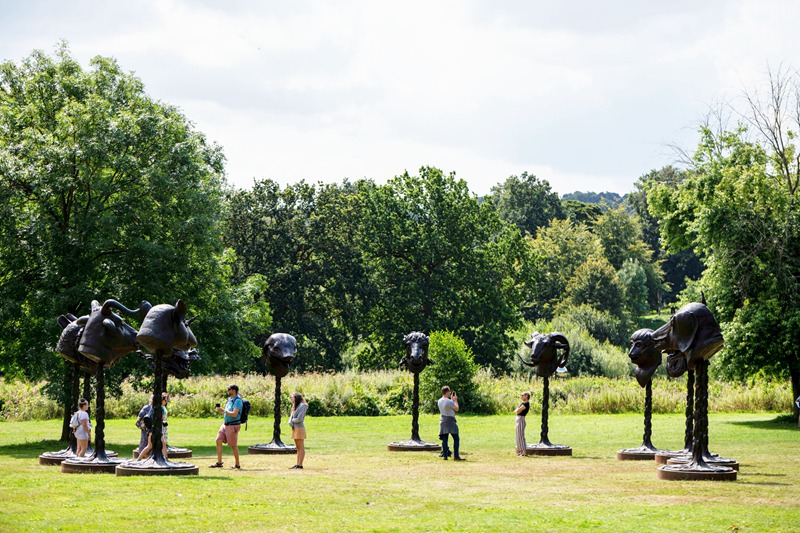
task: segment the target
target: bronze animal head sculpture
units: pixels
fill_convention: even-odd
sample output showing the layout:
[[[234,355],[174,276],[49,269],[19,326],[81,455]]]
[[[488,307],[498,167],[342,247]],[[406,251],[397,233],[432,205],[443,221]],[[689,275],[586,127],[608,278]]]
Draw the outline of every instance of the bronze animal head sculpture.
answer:
[[[77,318],[68,312],[66,315],[60,315],[57,320],[58,324],[62,327],[62,332],[56,346],[56,351],[60,353],[68,362],[80,365],[80,369],[93,375],[96,374],[98,368],[97,363],[83,356],[78,350],[85,325],[89,317],[88,315]]]
[[[183,350],[173,349],[171,357],[163,361],[163,370],[166,374],[171,375],[179,379],[184,379],[189,377],[191,369],[189,365],[201,359],[196,349],[193,348],[188,350]],[[139,352],[140,356],[152,364],[154,357],[152,354],[144,352]]]
[[[628,353],[631,362],[636,365],[635,376],[640,386],[645,387],[660,364],[662,360],[662,351],[656,348],[652,339],[653,329],[640,329],[633,333],[631,337],[631,347]]]
[[[568,360],[570,348],[567,338],[562,334],[558,332],[554,332],[549,334],[542,334],[538,332],[534,332],[529,340],[523,343],[531,349],[531,361],[525,361],[519,354],[518,356],[525,365],[536,368],[536,374],[541,377],[549,377],[555,372],[557,368],[565,366]]]
[[[266,360],[268,367],[276,377],[283,377],[287,375],[289,370],[289,366],[296,354],[296,339],[292,335],[284,333],[273,333],[267,340],[262,350],[262,355]]]
[[[156,305],[149,310],[142,324],[136,339],[139,343],[151,352],[159,351],[165,359],[171,358],[174,349],[185,351],[198,345],[196,339],[186,319],[186,307],[183,300],[178,300],[174,306],[167,304]]]
[[[650,334],[649,338],[643,338],[642,350],[657,350],[661,352],[669,352],[666,363],[666,370],[671,377],[680,377],[687,369],[695,370],[698,362],[709,359],[723,347],[723,339],[719,325],[708,307],[700,303],[691,303],[682,307],[672,316],[668,322]]]
[[[112,366],[121,356],[136,350],[137,330],[126,323],[112,311],[116,309],[128,316],[140,318],[150,310],[151,305],[144,300],[138,310],[131,310],[114,300],[106,300],[102,306],[95,299],[92,303],[91,311],[85,324],[78,348],[79,352],[89,359],[108,367]]]
[[[399,366],[403,366],[408,370],[415,374],[419,373],[428,365],[433,362],[428,358],[429,337],[421,332],[412,332],[404,336],[405,352],[404,358],[399,362]]]

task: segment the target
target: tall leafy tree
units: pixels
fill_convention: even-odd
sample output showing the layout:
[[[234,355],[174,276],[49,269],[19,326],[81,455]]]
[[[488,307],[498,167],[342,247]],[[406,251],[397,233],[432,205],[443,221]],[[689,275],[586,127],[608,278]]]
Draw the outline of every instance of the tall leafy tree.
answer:
[[[492,187],[489,197],[502,220],[515,225],[524,234],[534,236],[537,229],[548,225],[552,219],[563,219],[564,215],[561,203],[557,193],[551,190],[550,184],[545,180],[538,179],[535,175],[524,172],[520,176],[512,175],[503,182]]]
[[[730,129],[723,123],[711,121],[701,128],[701,141],[694,155],[691,175],[676,190],[663,186],[653,188],[648,194],[651,212],[659,219],[662,234],[671,250],[694,247],[707,267],[699,283],[704,290],[710,305],[723,326],[725,349],[720,355],[719,372],[741,379],[756,375],[790,377],[794,396],[800,395],[800,212],[798,205],[800,182],[800,161],[797,157],[796,135],[800,128],[800,78],[796,72],[783,71],[770,75],[766,93],[748,92],[749,109],[740,113],[745,121]]]
[[[123,71],[113,58],[95,57],[85,70],[62,43],[51,57],[37,50],[19,63],[5,62],[0,65],[0,307],[0,369],[7,374],[21,373],[37,379],[62,363],[52,350],[60,332],[54,318],[67,311],[82,314],[92,299],[115,298],[135,308],[144,298],[155,304],[185,298],[191,313],[201,315],[193,327],[201,343],[205,366],[243,346],[234,317],[235,301],[223,276],[220,225],[223,186],[223,156],[176,108],[149,98],[140,79]],[[133,356],[118,365],[119,374],[125,374],[127,364],[135,365]]]
[[[232,192],[226,217],[225,242],[235,251],[234,278],[239,283],[255,273],[264,277],[269,288],[265,294],[273,314],[271,330],[262,332],[264,340],[271,332],[286,332],[298,337],[299,347],[295,369],[341,369],[341,352],[359,338],[359,327],[362,315],[368,312],[372,289],[363,264],[356,237],[355,186],[347,182],[340,185],[313,185],[303,182],[282,189],[272,180],[255,181],[252,189]]]
[[[520,232],[513,226],[502,223],[491,205],[479,202],[469,191],[465,182],[432,167],[422,167],[417,177],[405,173],[392,179],[385,185],[363,184],[359,195],[361,219],[360,245],[377,292],[366,329],[373,332],[372,338],[377,355],[374,364],[383,366],[395,364],[402,334],[417,330],[426,332],[448,330],[460,336],[474,352],[478,364],[504,365],[510,340],[507,332],[520,322],[518,307],[522,301],[526,283],[533,275]]]

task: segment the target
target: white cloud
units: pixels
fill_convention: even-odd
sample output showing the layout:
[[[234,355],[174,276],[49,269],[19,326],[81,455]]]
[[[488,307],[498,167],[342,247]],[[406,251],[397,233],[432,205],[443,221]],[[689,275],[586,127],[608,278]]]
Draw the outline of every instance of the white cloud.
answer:
[[[254,176],[286,181],[370,177],[380,181],[427,163],[458,172],[479,195],[507,176],[528,170],[549,181],[560,193],[576,189],[627,192],[640,174],[674,161],[666,143],[694,143],[693,126],[715,99],[737,94],[742,87],[762,78],[768,62],[776,66],[799,55],[796,31],[800,6],[787,0],[772,2],[769,9],[753,0],[653,4],[636,1],[551,3],[470,1],[408,2],[201,2],[185,0],[155,0],[126,3],[36,1],[0,4],[0,57],[18,60],[36,46],[50,51],[59,38],[66,38],[82,61],[96,54],[116,56],[123,68],[136,71],[152,95],[181,107],[206,135],[225,147],[231,181],[246,187]]]

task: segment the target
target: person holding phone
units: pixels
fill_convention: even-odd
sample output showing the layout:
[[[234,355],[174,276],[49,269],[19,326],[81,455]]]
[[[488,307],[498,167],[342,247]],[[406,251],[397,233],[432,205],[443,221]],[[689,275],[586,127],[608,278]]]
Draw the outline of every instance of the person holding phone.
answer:
[[[438,401],[438,407],[440,411],[440,425],[439,436],[442,442],[442,452],[440,456],[447,460],[451,454],[448,443],[448,436],[453,435],[453,453],[455,461],[463,461],[459,454],[459,446],[460,442],[458,426],[456,421],[455,414],[459,409],[457,393],[451,391],[449,386],[442,386],[442,396]]]
[[[516,417],[516,452],[518,456],[527,456],[527,445],[525,436],[526,422],[526,416],[530,409],[530,392],[524,392],[521,396],[521,403],[515,411]]]
[[[240,429],[241,419],[241,413],[243,406],[242,398],[238,395],[239,389],[237,385],[233,384],[227,388],[228,399],[224,409],[217,403],[215,407],[217,412],[224,415],[224,421],[218,432],[216,440],[217,462],[209,466],[212,468],[222,468],[223,464],[222,457],[222,445],[226,443],[230,446],[234,456],[235,462],[233,469],[240,469],[240,463],[238,445],[238,434]]]

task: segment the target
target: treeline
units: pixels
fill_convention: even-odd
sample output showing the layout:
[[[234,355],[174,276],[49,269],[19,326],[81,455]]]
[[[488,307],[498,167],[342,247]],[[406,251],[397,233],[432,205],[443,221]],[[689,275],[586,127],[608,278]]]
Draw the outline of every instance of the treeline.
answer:
[[[727,335],[721,373],[738,379],[760,374],[792,377],[795,394],[800,393],[799,327],[800,218],[796,200],[800,179],[793,132],[781,128],[793,120],[785,103],[796,97],[797,75],[785,75],[771,88],[782,104],[776,107],[751,100],[750,123],[730,128],[720,123],[702,128],[702,141],[684,170],[667,167],[642,175],[620,205],[616,194],[579,193],[561,200],[547,181],[527,173],[503,178],[480,200],[457,175],[430,166],[380,182],[368,180],[330,184],[303,182],[283,187],[268,179],[256,180],[249,189],[235,190],[226,183],[222,150],[207,141],[178,109],[148,97],[141,81],[108,58],[96,57],[85,70],[62,44],[53,57],[37,51],[19,63],[0,64],[0,372],[59,383],[65,366],[54,351],[59,313],[88,313],[90,300],[114,298],[134,308],[142,300],[160,303],[184,298],[198,319],[193,325],[204,358],[192,371],[209,374],[259,370],[259,344],[273,331],[289,332],[299,339],[297,370],[383,369],[397,365],[403,333],[449,331],[464,341],[479,365],[500,372],[514,368],[515,335],[538,327],[568,330],[582,347],[571,368],[574,373],[599,374],[616,365],[608,347],[624,346],[643,315],[705,296]],[[148,375],[147,363],[131,355],[113,368],[107,382],[118,385],[126,375]]]

